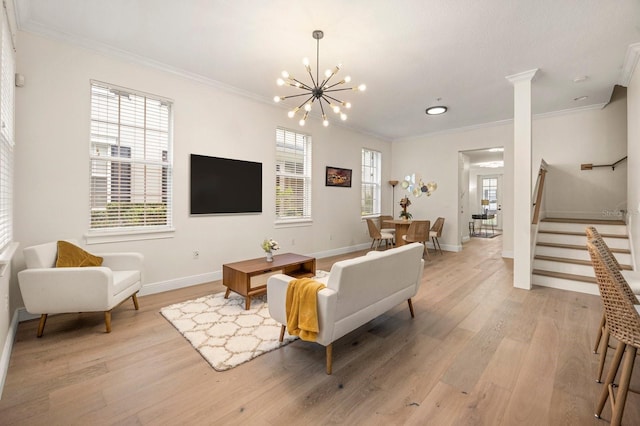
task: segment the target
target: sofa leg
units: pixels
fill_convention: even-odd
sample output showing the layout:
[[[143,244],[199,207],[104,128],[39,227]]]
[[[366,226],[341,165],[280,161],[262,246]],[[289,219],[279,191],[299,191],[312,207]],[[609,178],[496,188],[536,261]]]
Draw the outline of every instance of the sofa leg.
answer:
[[[44,328],[46,323],[46,321],[48,314],[41,314],[41,315],[37,331],[37,336],[38,338],[42,337]]]
[[[106,333],[110,333],[111,331],[111,311],[105,311],[104,314],[105,319]]]
[[[281,325],[281,330],[279,340],[279,342],[283,342],[285,332],[286,328],[286,325]]]
[[[330,375],[332,374],[332,344],[329,344],[326,348],[326,372],[329,376]]]
[[[414,313],[413,304],[412,306],[412,301],[410,298],[407,300],[410,311],[411,317],[413,318],[415,317]]]
[[[132,299],[134,304],[135,310],[139,310],[139,305],[137,297],[137,293],[135,293],[132,295]]]

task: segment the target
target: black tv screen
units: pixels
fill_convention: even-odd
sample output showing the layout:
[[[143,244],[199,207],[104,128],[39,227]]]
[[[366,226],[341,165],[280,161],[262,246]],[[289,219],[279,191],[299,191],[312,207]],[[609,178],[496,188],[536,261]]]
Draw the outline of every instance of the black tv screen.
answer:
[[[191,215],[214,214],[247,213],[257,213],[262,212],[262,163],[222,158],[191,154],[190,165],[190,211]]]

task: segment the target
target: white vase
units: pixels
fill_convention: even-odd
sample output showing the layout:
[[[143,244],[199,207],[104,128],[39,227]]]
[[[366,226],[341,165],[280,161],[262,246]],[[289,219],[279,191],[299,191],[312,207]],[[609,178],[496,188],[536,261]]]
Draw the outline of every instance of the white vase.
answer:
[[[273,253],[271,251],[267,251],[269,252],[266,252],[266,261],[269,262],[273,262]]]

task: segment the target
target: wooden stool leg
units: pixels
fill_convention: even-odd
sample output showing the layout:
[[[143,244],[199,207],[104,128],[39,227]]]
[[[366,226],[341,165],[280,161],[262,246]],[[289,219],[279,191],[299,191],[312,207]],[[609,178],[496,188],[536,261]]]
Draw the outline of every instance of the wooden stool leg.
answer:
[[[329,376],[330,375],[332,374],[332,344],[329,344],[326,348],[326,372]]]
[[[611,396],[612,414],[611,425],[616,426],[620,426],[627,397],[632,373],[637,350],[634,346],[627,345],[627,348],[621,374],[619,387],[615,395],[615,399],[613,396],[613,386],[610,384],[608,389]]]
[[[106,333],[110,333],[111,331],[111,311],[105,311],[104,314],[106,330]]]
[[[132,295],[132,299],[134,304],[135,310],[139,310],[139,305],[137,297],[137,293],[135,293]]]
[[[601,383],[602,374],[603,372],[609,345],[610,335],[608,328],[605,328],[603,339],[603,345],[600,356],[598,372],[596,382]]]
[[[37,331],[37,336],[38,338],[42,337],[44,328],[46,323],[46,321],[48,314],[41,314],[41,315]]]
[[[595,417],[599,418],[604,408],[606,402],[609,396],[609,386],[614,382],[621,360],[625,350],[626,345],[621,342],[618,342],[615,353],[602,389],[599,400],[596,409]]]
[[[599,326],[593,351],[593,353],[597,353],[603,333],[603,330],[605,326],[606,322],[606,320],[605,313],[603,312],[600,324]]]

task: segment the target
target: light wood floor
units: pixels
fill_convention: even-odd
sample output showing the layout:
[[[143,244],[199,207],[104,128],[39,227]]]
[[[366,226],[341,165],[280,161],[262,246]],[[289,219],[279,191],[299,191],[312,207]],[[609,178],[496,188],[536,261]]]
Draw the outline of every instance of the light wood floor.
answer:
[[[599,297],[537,287],[530,291],[512,289],[512,261],[500,257],[502,238],[471,240],[460,253],[433,254],[426,263],[423,284],[413,303],[417,315],[412,321],[405,303],[334,343],[333,376],[325,375],[324,346],[298,341],[225,372],[215,372],[158,311],[165,305],[224,290],[220,282],[140,298],[141,311],[135,312],[130,302],[114,310],[112,334],[105,334],[101,314],[70,314],[50,317],[42,339],[36,339],[37,320],[20,324],[0,405],[0,424],[40,425],[159,424],[286,424],[581,425],[603,425],[607,422],[593,418],[594,405],[601,386],[594,381],[598,358],[590,350],[601,313]],[[630,393],[622,424],[640,424],[640,398]],[[340,257],[319,260],[317,268],[327,270]],[[639,388],[638,372],[631,385]],[[603,415],[609,419],[610,408]]]

